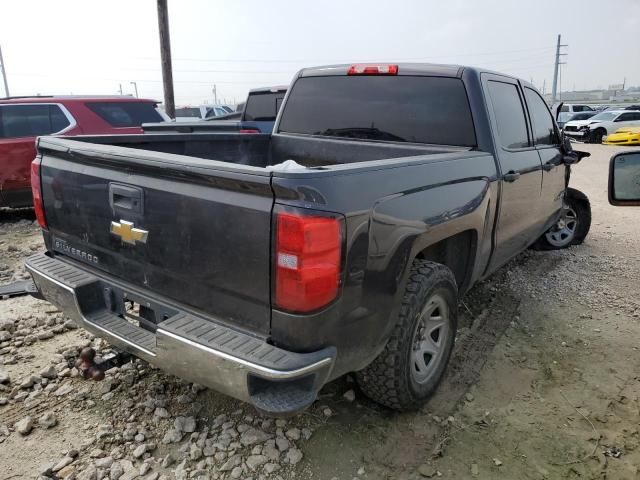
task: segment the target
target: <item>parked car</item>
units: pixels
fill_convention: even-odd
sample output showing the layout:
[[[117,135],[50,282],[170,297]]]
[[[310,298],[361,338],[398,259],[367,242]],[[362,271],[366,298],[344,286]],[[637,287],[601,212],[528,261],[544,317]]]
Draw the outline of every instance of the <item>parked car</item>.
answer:
[[[640,127],[624,127],[626,128],[621,128],[606,137],[602,143],[612,145],[640,145]]]
[[[613,110],[617,111],[620,110],[640,110],[640,105],[625,105],[617,104],[619,105],[614,105],[608,106],[604,109],[608,111]]]
[[[32,204],[30,181],[30,166],[35,154],[35,138],[41,135],[62,135],[66,136],[86,134],[142,133],[140,125],[145,122],[159,122],[166,118],[156,107],[157,101],[123,96],[39,96],[37,97],[20,97],[0,98],[0,206],[17,207],[26,207]]]
[[[636,126],[640,126],[640,111],[617,110],[613,111],[606,110],[586,120],[572,120],[566,123],[563,130],[564,134],[574,139],[586,141],[593,143],[601,143],[604,137],[615,131],[621,127]]]
[[[214,118],[223,116],[231,113],[228,109],[223,106],[217,105],[208,105],[193,106],[180,106],[175,109],[175,120],[178,122],[188,122],[196,120],[203,120],[209,118]]]
[[[459,299],[472,286],[531,245],[547,250],[582,243],[590,227],[589,200],[568,185],[570,166],[582,157],[562,140],[547,105],[531,83],[470,67],[414,64],[333,66],[304,69],[296,75],[272,134],[127,135],[40,138],[32,172],[37,215],[48,251],[29,258],[26,264],[41,294],[89,331],[167,371],[251,403],[259,410],[272,414],[292,413],[310,405],[325,382],[353,371],[363,392],[375,401],[398,410],[417,408],[432,394],[443,376],[455,341]],[[128,322],[132,303],[140,307],[134,323]]]
[[[571,104],[564,103],[561,108],[560,112],[572,113],[592,111],[596,111],[595,110],[592,106],[587,105]]]
[[[244,133],[271,133],[278,111],[287,91],[287,86],[278,86],[250,90],[242,112],[234,112],[218,117],[206,118],[207,122],[194,121],[177,124],[168,124],[163,122],[158,124],[146,124],[142,126],[146,133],[168,132],[195,133],[225,131],[234,131]]]
[[[561,112],[558,117],[557,122],[559,128],[563,129],[565,124],[569,121],[574,120],[585,120],[595,116],[598,112],[594,110],[592,111],[587,111],[575,113],[567,112]]]
[[[612,157],[610,161],[608,188],[609,203],[615,206],[640,206],[640,152],[634,151],[626,151],[617,154]]]

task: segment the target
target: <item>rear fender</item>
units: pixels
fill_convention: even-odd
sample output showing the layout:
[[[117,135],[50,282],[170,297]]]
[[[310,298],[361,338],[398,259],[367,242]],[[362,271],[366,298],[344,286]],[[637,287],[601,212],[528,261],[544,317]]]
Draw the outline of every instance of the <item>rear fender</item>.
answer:
[[[394,300],[387,318],[396,318],[413,261],[428,247],[466,231],[471,231],[475,240],[471,245],[472,251],[468,257],[472,267],[467,269],[467,277],[458,288],[466,289],[481,275],[491,254],[491,229],[494,216],[495,202],[491,200],[495,194],[488,179],[477,179],[463,182],[443,185],[422,189],[378,203],[372,214],[367,276],[369,285],[374,284],[377,289],[364,289],[371,297],[364,302],[380,303],[374,297],[383,291],[392,292]],[[393,327],[393,322],[387,322],[381,332],[380,345],[384,344]],[[377,278],[374,282],[372,276]]]

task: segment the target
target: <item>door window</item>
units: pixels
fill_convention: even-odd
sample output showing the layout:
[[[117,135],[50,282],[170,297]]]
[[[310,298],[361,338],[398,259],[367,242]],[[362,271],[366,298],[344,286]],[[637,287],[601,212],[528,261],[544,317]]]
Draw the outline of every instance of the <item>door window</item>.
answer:
[[[527,129],[524,111],[521,99],[516,85],[497,81],[488,81],[488,89],[498,130],[498,135],[501,145],[505,148],[511,149],[526,148],[529,144]]]
[[[16,138],[55,134],[60,132],[71,125],[71,123],[60,107],[59,105],[47,104],[31,104],[13,105],[8,104],[0,106],[0,138]]]
[[[634,120],[633,115],[634,114],[628,113],[624,113],[615,119],[615,122],[624,122]]]
[[[548,109],[546,104],[537,92],[529,88],[525,88],[525,95],[533,125],[533,132],[534,140],[537,145],[555,145],[559,144],[551,114]]]

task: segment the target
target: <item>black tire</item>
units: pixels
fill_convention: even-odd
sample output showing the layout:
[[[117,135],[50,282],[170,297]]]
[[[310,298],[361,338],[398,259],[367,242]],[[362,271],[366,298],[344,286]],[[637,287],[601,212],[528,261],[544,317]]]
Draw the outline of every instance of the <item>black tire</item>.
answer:
[[[416,260],[413,264],[395,327],[384,349],[376,359],[364,369],[356,373],[357,382],[364,393],[375,402],[396,410],[410,410],[420,407],[432,394],[440,382],[448,364],[454,344],[457,325],[457,310],[458,298],[456,282],[451,270],[444,265],[424,260]],[[416,339],[415,335],[424,309],[433,298],[446,302],[448,329],[432,371],[423,383],[418,383],[414,377],[412,356]]]
[[[603,138],[606,134],[607,133],[604,129],[600,128],[592,132],[591,132],[589,141],[592,143],[597,144],[601,144],[603,140]]]
[[[549,238],[550,234],[557,227],[555,226],[540,237],[533,246],[534,249],[541,250],[556,250],[566,248],[573,245],[578,245],[583,243],[590,229],[591,223],[591,211],[590,202],[587,196],[580,191],[572,188],[568,188],[565,200],[566,204],[576,215],[577,223],[573,237],[564,243],[555,242]]]

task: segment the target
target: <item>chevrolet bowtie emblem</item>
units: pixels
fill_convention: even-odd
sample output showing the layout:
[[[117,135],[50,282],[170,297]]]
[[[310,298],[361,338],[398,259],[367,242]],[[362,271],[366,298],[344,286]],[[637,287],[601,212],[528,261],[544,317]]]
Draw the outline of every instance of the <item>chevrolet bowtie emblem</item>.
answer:
[[[134,245],[138,242],[142,243],[146,243],[148,235],[148,231],[133,227],[135,223],[122,220],[119,222],[112,221],[110,229],[111,233],[121,238],[122,241],[129,244]]]

